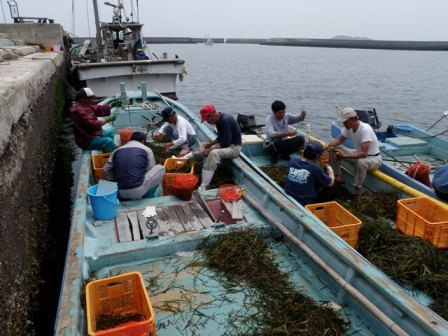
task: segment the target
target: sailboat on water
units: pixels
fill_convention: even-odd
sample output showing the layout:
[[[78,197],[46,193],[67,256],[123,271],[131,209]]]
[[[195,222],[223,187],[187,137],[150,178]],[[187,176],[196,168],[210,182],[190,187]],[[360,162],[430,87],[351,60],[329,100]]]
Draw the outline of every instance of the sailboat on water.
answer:
[[[143,24],[133,20],[135,16],[131,13],[130,17],[125,16],[124,6],[122,0],[115,3],[105,2],[105,5],[112,7],[113,14],[110,22],[100,22],[97,0],[93,0],[96,28],[96,44],[87,38],[84,43],[72,48],[72,70],[77,71],[80,81],[85,81],[86,86],[90,87],[97,95],[108,96],[116,94],[119,83],[125,81],[129,90],[139,90],[141,82],[146,82],[149,90],[158,90],[161,94],[177,100],[176,89],[177,78],[182,79],[185,73],[184,60],[179,59],[177,55],[173,58],[169,58],[166,52],[160,57],[145,53],[145,44],[142,33]]]

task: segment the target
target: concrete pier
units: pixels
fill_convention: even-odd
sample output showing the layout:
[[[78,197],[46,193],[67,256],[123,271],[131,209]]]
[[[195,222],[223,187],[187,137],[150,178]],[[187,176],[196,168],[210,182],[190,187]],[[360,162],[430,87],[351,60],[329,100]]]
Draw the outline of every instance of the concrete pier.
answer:
[[[48,201],[52,183],[55,144],[57,139],[57,119],[62,118],[66,72],[66,64],[63,52],[44,52],[38,45],[28,46],[17,46],[25,41],[16,40],[17,36],[9,36],[0,24],[0,79],[0,232],[0,245],[3,249],[0,258],[0,329],[4,335],[25,335],[33,327],[29,315],[30,309],[36,300],[40,262],[45,252],[45,243],[48,238],[47,228],[49,220]],[[61,39],[42,42],[46,44],[62,44],[62,34]],[[8,46],[8,40],[14,44]]]

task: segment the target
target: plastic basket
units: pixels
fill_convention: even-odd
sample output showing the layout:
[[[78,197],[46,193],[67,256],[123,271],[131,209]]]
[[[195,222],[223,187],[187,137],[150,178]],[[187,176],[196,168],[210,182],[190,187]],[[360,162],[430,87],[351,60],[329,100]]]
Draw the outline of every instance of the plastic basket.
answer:
[[[124,145],[129,142],[134,132],[134,129],[132,128],[123,128],[119,130],[120,140],[120,144],[121,146]]]
[[[103,154],[99,154],[92,156],[92,164],[95,180],[97,184],[99,179],[105,179],[104,174],[104,170],[103,168],[106,163],[111,155],[113,153],[101,153]]]
[[[142,276],[139,272],[133,272],[94,281],[87,284],[86,289],[87,325],[89,335],[108,336],[131,336],[136,335],[155,336],[156,334],[154,314]],[[142,314],[144,318],[140,321],[135,321],[124,323],[109,329],[103,330],[97,330],[97,320],[100,315],[120,316],[134,313]]]
[[[222,200],[226,202],[234,202],[238,201],[241,197],[240,189],[238,185],[228,184],[226,184],[219,187],[219,195],[221,199]]]
[[[180,158],[167,158],[164,163],[165,173],[163,181],[163,191],[164,195],[172,195],[173,193],[172,187],[175,183],[176,177],[180,175],[187,175],[194,176],[194,166],[190,159]],[[191,164],[191,169],[189,173],[174,173],[174,171],[177,171],[183,168],[187,164]]]
[[[431,243],[438,248],[448,248],[448,211],[433,200],[427,197],[418,197],[414,198],[402,199],[397,201],[397,213],[396,226],[398,230],[404,234],[423,238]]]
[[[175,183],[171,186],[171,190],[172,194],[185,201],[191,200],[193,192],[199,180],[195,175],[186,174],[188,175],[179,174],[175,178]]]
[[[359,230],[361,225],[361,221],[338,203],[333,201],[324,203],[309,204],[305,206],[312,213],[351,246],[356,248],[358,243]]]

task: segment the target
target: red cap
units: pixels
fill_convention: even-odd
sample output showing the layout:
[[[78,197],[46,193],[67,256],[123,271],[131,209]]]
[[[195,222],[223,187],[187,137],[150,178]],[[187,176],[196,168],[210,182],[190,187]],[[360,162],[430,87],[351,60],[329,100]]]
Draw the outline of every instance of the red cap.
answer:
[[[210,114],[216,111],[214,105],[206,105],[200,110],[201,118],[202,118],[201,122],[203,123]]]

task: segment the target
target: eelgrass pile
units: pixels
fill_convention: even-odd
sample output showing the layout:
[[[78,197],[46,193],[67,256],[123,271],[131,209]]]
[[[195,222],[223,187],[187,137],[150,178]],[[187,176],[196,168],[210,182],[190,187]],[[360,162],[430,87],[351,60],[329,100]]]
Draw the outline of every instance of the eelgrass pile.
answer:
[[[141,313],[127,313],[129,314],[117,315],[113,315],[101,314],[97,317],[96,322],[96,331],[111,329],[116,327],[119,325],[129,322],[135,322],[144,321],[145,315]]]
[[[395,281],[404,287],[410,289],[417,289],[424,292],[436,301],[429,307],[444,318],[448,320],[448,255],[446,251],[437,249],[430,243],[420,238],[404,235],[392,228],[388,222],[378,220],[364,220],[364,224],[361,228],[358,251],[372,263]]]
[[[216,245],[204,249],[205,259],[205,266],[216,270],[222,281],[227,288],[235,287],[250,288],[253,297],[251,301],[256,311],[245,317],[244,321],[239,322],[246,324],[246,335],[339,335],[343,333],[346,322],[338,316],[336,312],[326,304],[318,304],[298,290],[289,282],[287,274],[281,272],[273,257],[273,253],[268,244],[254,233],[246,231],[237,231],[220,236],[219,241]]]
[[[398,196],[393,193],[379,192],[373,195],[362,195],[357,200],[342,201],[343,205],[362,220],[362,225],[359,236],[358,250],[362,255],[396,282],[407,289],[421,290],[435,300],[429,307],[444,318],[448,320],[448,252],[436,248],[429,242],[421,238],[409,236],[402,234],[392,227],[391,223],[396,220],[396,204]]]
[[[268,166],[260,167],[260,169],[274,181],[278,184],[283,187],[285,184],[286,180],[287,166],[281,165],[275,165],[273,166]]]

